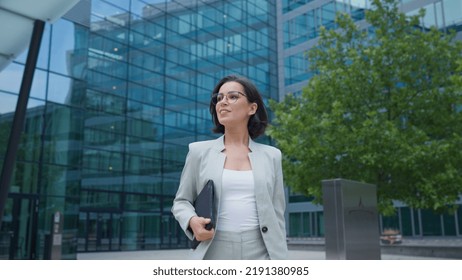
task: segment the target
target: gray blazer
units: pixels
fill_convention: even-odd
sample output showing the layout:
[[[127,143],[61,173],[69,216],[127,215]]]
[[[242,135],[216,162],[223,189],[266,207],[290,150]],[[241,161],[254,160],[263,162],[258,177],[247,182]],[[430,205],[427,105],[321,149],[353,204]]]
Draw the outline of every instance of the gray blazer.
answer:
[[[287,259],[287,252],[286,235],[284,213],[286,205],[283,186],[283,176],[281,162],[281,152],[277,148],[255,142],[249,138],[249,155],[255,183],[255,194],[259,223],[265,245],[269,254],[270,259]],[[197,142],[189,144],[189,150],[181,177],[180,185],[173,203],[172,212],[189,239],[193,240],[193,233],[188,229],[189,221],[196,214],[192,203],[208,180],[213,179],[215,186],[215,204],[219,209],[222,184],[222,175],[226,156],[222,152],[225,148],[223,135],[219,139]],[[213,239],[204,241],[191,253],[192,259],[203,259]],[[219,216],[215,222],[219,225]]]

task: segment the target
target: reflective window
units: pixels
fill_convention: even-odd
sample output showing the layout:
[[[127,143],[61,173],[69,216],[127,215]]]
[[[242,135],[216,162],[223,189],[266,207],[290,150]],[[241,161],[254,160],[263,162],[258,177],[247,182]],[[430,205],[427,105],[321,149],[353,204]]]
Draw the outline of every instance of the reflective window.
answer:
[[[45,110],[45,103],[46,102],[32,99],[29,99],[28,106],[26,113],[25,125],[24,130],[22,133],[19,148],[18,146],[17,160],[22,160],[31,162],[35,162],[39,161],[40,157],[41,147],[41,133],[43,130],[43,117]]]
[[[422,235],[425,236],[437,236],[442,235],[442,230],[441,215],[436,213],[429,210],[420,210],[421,214],[422,230]]]
[[[37,98],[42,100],[46,100],[47,80],[48,76],[47,78],[48,73],[46,71],[42,71],[37,69],[34,74],[32,86],[30,94],[31,97]]]
[[[51,37],[50,60],[50,70],[64,75],[72,76],[72,72],[71,65],[73,65],[72,59],[76,48],[75,41],[75,25],[69,21],[63,20],[59,20],[51,26]]]
[[[313,0],[282,0],[282,4],[283,12],[285,13],[298,8],[301,7],[306,4],[315,1]]]
[[[336,27],[335,23],[334,22],[336,14],[336,9],[335,2],[332,2],[322,6],[320,10],[321,14],[320,15],[322,20],[321,22],[323,26],[327,29],[335,29]],[[358,9],[362,11],[364,10],[364,7],[359,7]]]
[[[0,107],[0,119],[2,123],[5,123],[12,122],[13,118],[13,114],[15,110],[17,102],[18,96],[13,94],[2,92],[0,90],[0,100],[1,98]]]
[[[411,236],[413,235],[412,228],[412,221],[413,217],[412,216],[412,212],[410,208],[408,207],[403,207],[399,208],[401,220],[401,234],[404,236]]]
[[[462,233],[462,207],[458,207],[456,212],[457,218],[458,230],[459,234]]]
[[[113,0],[109,1],[105,0],[92,0],[91,3],[92,5],[91,10],[92,14],[102,18],[107,18],[108,21],[112,21],[115,23],[121,24],[118,20],[120,17],[121,19],[124,14],[127,15],[127,10],[129,10],[129,1],[119,0]]]
[[[285,61],[285,66],[286,80],[285,84],[287,85],[307,80],[313,75],[309,69],[309,60],[305,57],[304,53],[300,53],[286,58]]]
[[[78,110],[65,106],[53,103],[48,103],[46,107],[45,120],[45,124],[43,150],[43,162],[70,166],[76,168],[81,166],[83,131],[83,114]]]
[[[444,229],[444,235],[447,236],[456,236],[456,217],[455,212],[450,214],[446,213],[442,214]]]
[[[433,26],[437,26],[436,16],[435,12],[435,7],[433,3],[424,7],[425,11],[425,15],[422,20],[423,24],[422,24],[424,28],[429,28]]]
[[[14,176],[12,176],[9,191],[12,193],[37,193],[37,184],[39,176],[37,167],[36,169],[33,162],[31,163],[17,160],[15,163]]]
[[[61,104],[69,104],[69,101],[73,93],[73,81],[71,78],[60,75],[50,73],[48,83],[49,81],[48,95],[47,100],[50,101]]]
[[[19,94],[22,79],[24,70],[24,66],[20,64],[14,63],[10,63],[6,68],[1,71],[0,72],[0,90],[12,93]]]
[[[449,28],[458,31],[462,30],[461,26],[462,18],[461,14],[462,12],[462,3],[457,0],[444,0],[433,3],[427,5],[422,7],[425,11],[425,16],[421,20],[421,24],[423,28],[429,28],[435,26],[440,29],[444,29]],[[419,13],[420,8],[415,10],[406,13],[410,16],[415,15]]]
[[[442,7],[442,2],[438,2],[436,3],[435,4],[435,11],[436,23],[436,27],[442,29],[440,28],[444,28],[444,22],[443,18],[444,18]]]
[[[450,27],[454,26],[459,32],[462,20],[462,2],[458,0],[444,0],[442,1],[443,5],[445,22],[446,27]]]
[[[251,1],[181,1],[139,0],[125,1],[93,0],[91,4],[90,27],[62,19],[47,25],[28,106],[25,135],[21,141],[15,178],[15,191],[42,195],[37,235],[43,237],[48,231],[52,212],[59,208],[64,214],[66,236],[63,240],[63,257],[74,258],[77,251],[177,248],[187,248],[188,241],[169,211],[177,188],[190,142],[213,139],[217,136],[211,132],[212,122],[208,111],[211,91],[218,80],[229,73],[238,73],[247,76],[254,81],[264,94],[264,100],[278,95],[275,19],[276,12],[271,3],[265,0]],[[0,135],[8,135],[24,68],[25,54],[0,73]],[[9,137],[0,138],[1,144]],[[5,152],[4,145],[0,150],[0,154]]]
[[[130,7],[130,1],[122,0],[103,0],[103,1],[118,7],[124,10],[128,11]]]
[[[50,35],[51,25],[48,23],[46,23],[42,37],[37,64],[37,68],[48,69],[50,46]],[[24,50],[14,61],[24,64],[26,63],[28,52],[28,50]]]
[[[0,168],[3,168],[3,164],[4,156],[6,152],[8,146],[9,136],[10,136],[13,117],[17,101],[17,95],[10,94],[6,93],[0,91],[0,101],[1,99],[0,106]]]
[[[289,228],[290,236],[293,237],[298,237],[303,236],[302,221],[302,213],[290,213],[289,215],[289,219],[290,223],[289,224]]]

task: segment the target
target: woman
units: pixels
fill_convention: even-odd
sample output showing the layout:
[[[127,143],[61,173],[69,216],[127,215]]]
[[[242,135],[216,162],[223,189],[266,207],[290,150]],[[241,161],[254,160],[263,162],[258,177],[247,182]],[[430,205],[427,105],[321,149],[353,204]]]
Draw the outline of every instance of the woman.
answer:
[[[287,255],[286,235],[284,214],[285,208],[285,199],[283,187],[283,176],[281,164],[281,152],[276,148],[254,142],[253,139],[263,134],[267,125],[267,114],[260,94],[255,86],[246,78],[232,75],[224,78],[215,86],[210,104],[210,111],[215,127],[213,131],[224,135],[215,140],[191,143],[182,174],[179,188],[173,203],[172,212],[187,236],[202,241],[192,252],[192,259],[285,259]],[[210,178],[215,183],[216,229],[206,230],[205,226],[211,220],[196,216],[192,203],[203,187]]]

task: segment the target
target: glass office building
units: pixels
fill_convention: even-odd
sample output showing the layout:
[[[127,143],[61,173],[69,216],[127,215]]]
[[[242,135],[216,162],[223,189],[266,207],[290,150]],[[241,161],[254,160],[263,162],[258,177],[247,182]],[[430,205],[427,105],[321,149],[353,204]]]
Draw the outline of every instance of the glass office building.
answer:
[[[62,18],[53,24],[46,24],[28,106],[25,129],[22,135],[0,231],[0,259],[47,259],[54,213],[59,212],[63,215],[62,259],[75,259],[78,252],[184,248],[189,245],[187,239],[170,212],[189,143],[214,138],[208,107],[211,91],[218,80],[226,74],[237,73],[252,79],[264,96],[264,100],[279,99],[287,93],[300,92],[311,76],[303,53],[316,44],[320,25],[335,29],[334,18],[337,11],[349,12],[358,23],[364,20],[364,11],[371,6],[368,0],[82,0]],[[400,228],[405,235],[462,235],[462,210],[455,215],[439,215],[398,205],[398,216],[381,219],[381,227],[392,226]],[[0,167],[7,164],[4,159],[27,55],[27,51],[0,72]],[[309,203],[306,198],[293,193],[288,197],[287,226],[289,237],[323,237],[323,207]],[[436,25],[443,30],[451,28],[459,30],[462,22],[462,4],[457,0],[403,0],[403,9],[410,14],[423,6],[430,11],[422,24]],[[269,139],[261,137],[260,142],[270,143]]]
[[[320,27],[324,26],[328,29],[336,29],[334,20],[336,12],[347,12],[361,26],[365,26],[365,11],[371,8],[371,0],[282,0],[279,21],[279,59],[283,61],[283,67],[280,71],[279,88],[284,94],[291,93],[300,93],[314,73],[309,71],[309,63],[305,56],[306,51],[317,44]],[[445,214],[439,214],[426,210],[412,209],[398,202],[395,205],[398,211],[394,217],[380,217],[380,224],[381,230],[388,228],[398,229],[405,236],[462,236],[462,206],[453,215]],[[462,2],[458,0],[429,0],[425,1],[413,0],[402,0],[401,10],[409,15],[414,15],[422,8],[426,10],[426,15],[421,21],[421,27],[426,28],[435,26],[443,32],[451,30],[458,32],[456,39],[462,40]],[[323,214],[322,206],[311,204],[308,198],[292,193],[289,197],[288,214],[288,234],[292,237],[319,237],[324,235]],[[462,205],[462,197],[457,203]]]
[[[47,257],[47,238],[51,231],[53,213],[60,211],[64,219],[62,242],[62,259],[75,259],[77,252],[184,248],[188,246],[187,239],[170,212],[189,143],[218,137],[211,132],[212,124],[208,108],[212,88],[222,76],[235,73],[249,77],[263,93],[265,102],[278,98],[277,71],[276,6],[267,0],[239,1],[193,0],[183,1],[125,0],[82,0],[59,21],[46,25],[28,106],[25,130],[22,136],[0,233],[0,259],[42,259]],[[3,162],[27,53],[27,51],[0,73],[0,164],[9,164]]]

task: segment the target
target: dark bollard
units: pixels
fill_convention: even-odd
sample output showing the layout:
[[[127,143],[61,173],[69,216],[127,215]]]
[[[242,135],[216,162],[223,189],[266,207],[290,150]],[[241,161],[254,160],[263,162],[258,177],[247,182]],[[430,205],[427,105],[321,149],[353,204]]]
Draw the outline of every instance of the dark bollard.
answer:
[[[377,205],[377,193],[376,186],[374,185],[343,179],[322,180],[323,201],[325,234],[325,239],[326,259],[331,260],[381,260],[379,228]]]

